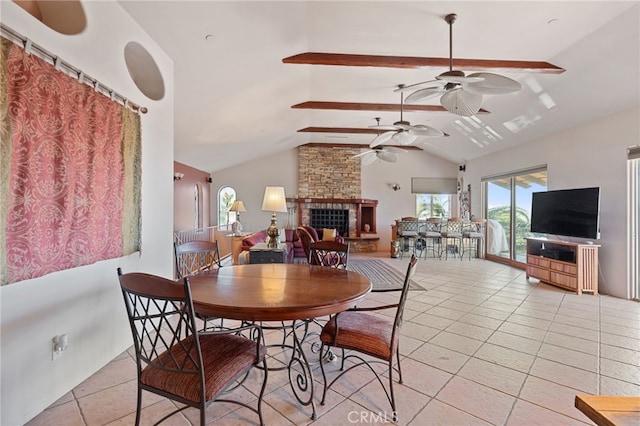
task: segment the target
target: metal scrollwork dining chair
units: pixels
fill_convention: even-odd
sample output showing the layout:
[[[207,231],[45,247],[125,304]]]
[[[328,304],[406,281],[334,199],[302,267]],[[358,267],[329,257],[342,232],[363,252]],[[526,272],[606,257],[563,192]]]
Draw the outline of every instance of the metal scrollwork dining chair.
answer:
[[[179,244],[174,243],[174,249],[177,278],[183,278],[197,275],[201,273],[221,267],[221,263],[218,244],[217,241],[213,242],[207,241],[191,241]],[[209,324],[219,318],[204,315],[196,311],[196,317],[203,321],[204,324],[203,329],[205,330],[210,327]],[[220,318],[220,324],[211,326],[212,328],[223,327],[223,320]]]
[[[335,315],[324,326],[320,335],[321,347],[319,356],[324,385],[324,389],[321,404],[324,405],[327,392],[336,381],[349,371],[364,364],[371,370],[383,389],[392,408],[394,420],[397,420],[397,407],[393,389],[394,371],[398,372],[398,381],[402,384],[402,377],[399,346],[400,330],[403,322],[403,312],[411,280],[414,274],[417,263],[417,257],[413,254],[410,260],[402,287],[397,289],[381,290],[377,291],[399,291],[400,295],[396,303],[371,307],[356,307]],[[339,374],[328,384],[323,358],[323,351],[339,347],[343,352]],[[387,365],[388,390],[382,380],[383,375],[372,366],[376,363],[381,363]],[[375,312],[395,309],[395,316],[392,322],[384,315],[376,315]],[[345,370],[345,361],[352,358],[356,360]],[[394,356],[398,360],[394,368]]]
[[[267,379],[266,347],[262,343],[262,330],[256,325],[248,325],[234,329],[202,333],[197,330],[188,277],[178,282],[152,275],[140,273],[124,273],[118,268],[118,275],[134,342],[137,370],[137,400],[135,425],[140,425],[142,405],[142,390],[146,391],[180,402],[179,407],[162,418],[158,424],[173,415],[190,407],[200,409],[200,425],[206,425],[206,408],[215,401],[231,403],[250,409],[258,415],[260,424],[264,424],[261,406]],[[226,394],[240,387],[255,366],[263,375],[262,385],[257,395],[257,404],[255,408],[240,399],[231,399]],[[242,332],[255,336],[255,340],[243,337]],[[251,393],[251,399],[256,397]]]

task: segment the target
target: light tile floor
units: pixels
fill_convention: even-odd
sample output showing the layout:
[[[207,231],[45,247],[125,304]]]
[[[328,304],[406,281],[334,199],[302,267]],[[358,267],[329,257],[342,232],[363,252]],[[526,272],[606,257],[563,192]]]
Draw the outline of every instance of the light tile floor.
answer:
[[[400,425],[575,425],[592,423],[573,406],[575,394],[603,394],[640,395],[640,303],[606,296],[579,295],[525,279],[524,271],[480,259],[450,260],[426,259],[419,262],[415,279],[425,290],[412,291],[407,302],[401,344],[404,383],[395,385]],[[266,425],[301,424],[333,425],[391,423],[391,409],[382,391],[370,372],[363,370],[346,376],[328,393],[326,406],[318,405],[318,419],[310,421],[308,407],[301,407],[293,397],[286,371],[270,371],[263,407]],[[129,425],[134,423],[136,386],[135,363],[130,350],[122,354],[33,419],[28,425]],[[250,411],[220,403],[211,405],[208,412],[211,424],[256,424],[258,419]],[[144,393],[142,424],[152,424],[174,407],[168,400]],[[372,255],[351,254],[352,258],[366,256],[380,258],[405,273],[408,260],[390,259],[387,254],[380,252]],[[198,424],[197,410],[168,419],[167,425]],[[321,393],[321,373],[315,371],[316,393]],[[246,387],[257,384],[261,373],[255,371]],[[371,302],[384,301],[384,297],[371,295]]]

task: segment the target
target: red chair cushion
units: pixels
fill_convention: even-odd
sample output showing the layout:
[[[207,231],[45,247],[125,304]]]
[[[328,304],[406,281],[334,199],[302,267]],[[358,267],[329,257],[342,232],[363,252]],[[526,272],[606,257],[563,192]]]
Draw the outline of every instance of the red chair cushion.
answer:
[[[354,312],[346,311],[337,315],[338,327],[338,335],[334,344],[334,339],[336,332],[336,316],[332,317],[326,324],[321,333],[320,339],[324,344],[340,348],[356,350],[383,360],[390,360],[397,348],[397,334],[394,342],[391,342],[393,323],[377,316],[361,312]]]

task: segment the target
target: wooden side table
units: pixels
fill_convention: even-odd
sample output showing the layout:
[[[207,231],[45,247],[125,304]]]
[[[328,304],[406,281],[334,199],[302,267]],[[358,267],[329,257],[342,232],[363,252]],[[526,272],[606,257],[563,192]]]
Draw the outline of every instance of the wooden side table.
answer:
[[[275,248],[269,248],[267,243],[258,243],[251,247],[249,255],[249,263],[252,264],[277,263],[286,263],[286,255],[287,253],[285,245],[280,245]]]

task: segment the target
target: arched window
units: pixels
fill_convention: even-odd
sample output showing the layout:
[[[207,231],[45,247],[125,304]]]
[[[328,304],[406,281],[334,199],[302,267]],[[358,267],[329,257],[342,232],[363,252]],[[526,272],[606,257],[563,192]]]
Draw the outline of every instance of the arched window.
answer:
[[[221,229],[224,225],[229,229],[229,224],[235,222],[235,212],[228,212],[236,198],[236,192],[234,188],[227,186],[225,186],[219,189],[218,196],[218,224]]]

